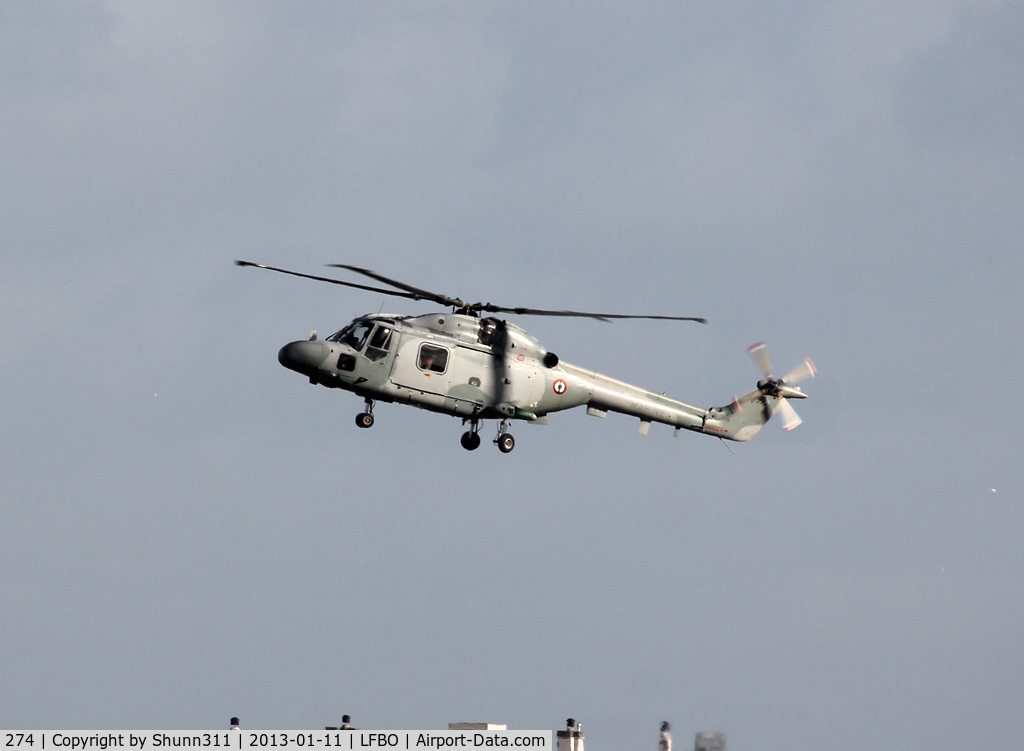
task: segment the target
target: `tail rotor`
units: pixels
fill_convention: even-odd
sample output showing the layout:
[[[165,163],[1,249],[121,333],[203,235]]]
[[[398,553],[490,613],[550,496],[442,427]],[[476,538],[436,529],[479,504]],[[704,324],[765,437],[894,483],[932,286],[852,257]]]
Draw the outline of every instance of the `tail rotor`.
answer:
[[[783,421],[783,430],[792,430],[803,422],[788,400],[795,398],[806,398],[798,383],[816,375],[817,371],[810,358],[806,358],[782,378],[777,379],[772,376],[772,366],[764,342],[759,342],[747,349],[749,353],[765,375],[765,379],[758,382],[758,387],[773,415],[779,412]],[[775,399],[774,406],[769,398]]]

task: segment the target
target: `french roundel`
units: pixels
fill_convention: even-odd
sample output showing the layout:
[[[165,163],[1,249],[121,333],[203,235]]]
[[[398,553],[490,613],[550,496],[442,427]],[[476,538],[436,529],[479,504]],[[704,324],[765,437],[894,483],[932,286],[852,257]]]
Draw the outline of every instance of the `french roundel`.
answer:
[[[567,385],[565,381],[561,379],[556,379],[553,384],[553,389],[556,394],[560,395],[565,393],[567,389]]]

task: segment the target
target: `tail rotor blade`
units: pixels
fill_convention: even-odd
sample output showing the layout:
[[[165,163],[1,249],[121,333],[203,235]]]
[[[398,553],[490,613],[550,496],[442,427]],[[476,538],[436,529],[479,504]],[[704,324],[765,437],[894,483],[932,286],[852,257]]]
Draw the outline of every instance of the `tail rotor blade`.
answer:
[[[794,429],[802,423],[802,419],[798,415],[793,407],[789,404],[788,400],[784,398],[780,398],[777,403],[776,410],[781,416],[783,420],[783,429],[788,431]]]
[[[771,378],[772,366],[766,350],[766,346],[764,342],[759,342],[748,348],[748,352],[764,373],[767,378]]]
[[[807,358],[782,379],[786,384],[797,384],[809,378],[815,377],[817,373],[816,368],[810,358]]]

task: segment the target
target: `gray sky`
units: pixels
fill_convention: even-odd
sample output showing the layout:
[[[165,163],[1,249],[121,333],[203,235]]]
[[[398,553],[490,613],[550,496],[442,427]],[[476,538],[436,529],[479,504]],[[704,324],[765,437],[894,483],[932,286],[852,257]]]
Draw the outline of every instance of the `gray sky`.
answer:
[[[681,749],[701,730],[725,730],[732,750],[809,749],[1016,747],[1024,735],[1024,487],[1020,467],[1024,181],[1024,2],[890,0],[852,3],[240,3],[12,2],[0,4],[0,571],[0,726],[31,728],[220,728],[236,713],[247,727],[324,727],[348,712],[362,728],[440,728],[450,721],[503,721],[516,728],[558,728],[569,715],[583,721],[590,749],[654,749],[660,720],[671,719]],[[355,263],[448,294],[506,304],[709,317],[710,325],[517,319],[561,358],[708,407],[750,390],[759,376],[743,349],[763,338],[780,370],[810,354],[820,369],[793,433],[773,423],[734,457],[717,441],[656,426],[643,438],[633,419],[561,413],[546,427],[518,427],[515,453],[461,450],[457,420],[382,404],[372,431],[356,429],[357,397],[312,386],[276,363],[278,347],[315,329],[326,335],[364,311],[428,312],[431,307],[231,266],[236,257],[318,273],[325,262]]]

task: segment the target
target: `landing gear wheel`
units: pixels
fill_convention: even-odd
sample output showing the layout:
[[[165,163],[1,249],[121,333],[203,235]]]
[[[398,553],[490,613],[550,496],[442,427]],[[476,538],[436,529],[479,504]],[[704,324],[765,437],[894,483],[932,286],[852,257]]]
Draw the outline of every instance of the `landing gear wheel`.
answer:
[[[508,433],[504,433],[498,438],[496,442],[500,451],[503,453],[509,453],[514,449],[515,441],[512,435]]]
[[[360,413],[355,417],[356,425],[361,428],[370,428],[374,423],[374,418],[372,414],[368,413]]]
[[[461,444],[464,449],[471,451],[476,449],[480,446],[481,440],[478,433],[468,431],[461,436]]]

